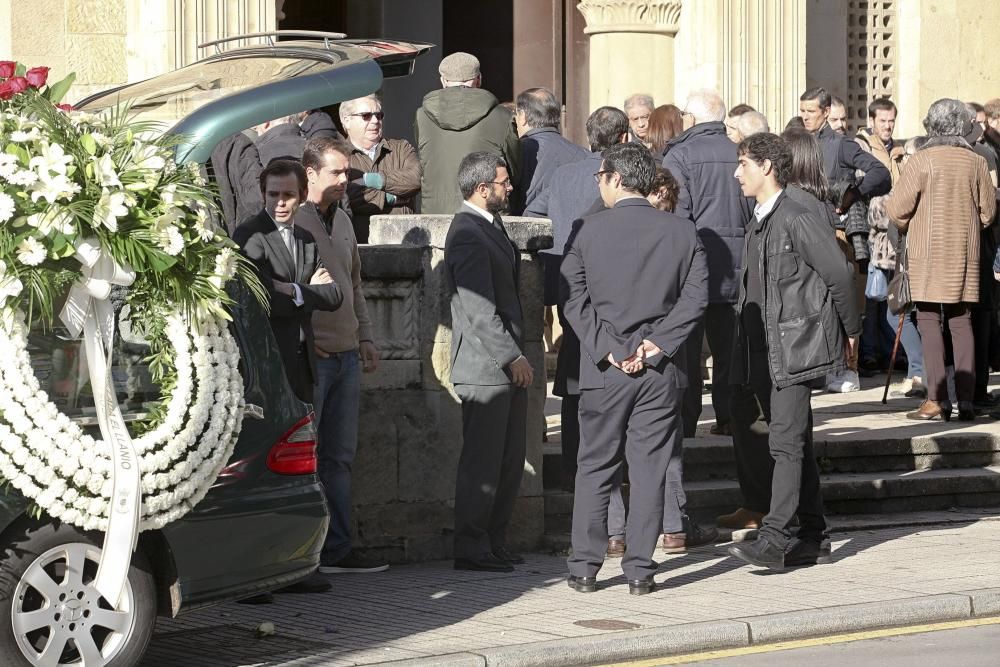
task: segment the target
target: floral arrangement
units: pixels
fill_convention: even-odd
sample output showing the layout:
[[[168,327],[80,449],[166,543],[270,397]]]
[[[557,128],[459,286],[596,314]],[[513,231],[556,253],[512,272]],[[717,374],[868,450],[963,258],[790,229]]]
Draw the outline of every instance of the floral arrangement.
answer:
[[[155,126],[130,122],[126,109],[95,116],[57,105],[69,85],[66,80],[47,86],[47,68],[26,69],[13,62],[0,62],[0,357],[8,361],[0,368],[0,476],[51,516],[86,529],[106,529],[112,492],[111,444],[88,435],[49,399],[33,373],[27,338],[32,327],[52,328],[59,305],[73,286],[95,278],[91,266],[80,263],[87,248],[135,273],[120,314],[122,333],[148,344],[150,374],[160,387],[162,399],[136,433],[133,444],[140,461],[142,500],[141,529],[160,527],[182,516],[204,496],[232,452],[241,427],[243,383],[238,370],[239,353],[227,326],[231,301],[225,286],[238,275],[262,303],[265,294],[251,267],[224,233],[217,232],[215,200],[195,165],[176,166],[172,155],[177,139],[162,135]]]

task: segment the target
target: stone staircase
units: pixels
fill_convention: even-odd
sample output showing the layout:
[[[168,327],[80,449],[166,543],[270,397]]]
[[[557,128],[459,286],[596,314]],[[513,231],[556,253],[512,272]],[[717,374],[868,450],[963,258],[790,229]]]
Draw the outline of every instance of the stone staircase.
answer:
[[[917,406],[918,400],[892,399],[887,407],[880,404],[881,390],[875,387],[849,395],[814,394],[813,407],[816,423],[815,448],[822,475],[824,504],[834,530],[974,520],[992,516],[1000,517],[1000,423],[983,416],[972,423],[919,423],[906,420],[902,413]],[[738,508],[741,498],[736,477],[731,437],[712,436],[707,432],[714,420],[708,405],[699,426],[698,437],[684,440],[684,471],[689,513],[696,521],[713,524],[715,516]],[[561,488],[561,460],[557,414],[549,422],[550,437],[545,449],[543,469],[546,545],[552,548],[567,547],[574,496]]]

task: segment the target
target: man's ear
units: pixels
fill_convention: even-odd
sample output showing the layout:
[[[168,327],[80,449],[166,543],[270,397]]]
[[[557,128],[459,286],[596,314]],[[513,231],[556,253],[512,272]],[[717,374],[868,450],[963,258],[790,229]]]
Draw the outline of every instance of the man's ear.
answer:
[[[773,166],[770,160],[765,158],[761,164],[761,169],[763,174],[768,175],[771,173]]]

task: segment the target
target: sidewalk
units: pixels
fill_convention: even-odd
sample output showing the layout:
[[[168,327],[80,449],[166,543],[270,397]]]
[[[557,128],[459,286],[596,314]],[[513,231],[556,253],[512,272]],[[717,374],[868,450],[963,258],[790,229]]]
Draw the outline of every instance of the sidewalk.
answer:
[[[835,563],[776,574],[742,565],[726,555],[725,546],[707,547],[676,557],[659,553],[658,592],[642,597],[629,596],[617,561],[609,561],[601,573],[602,588],[596,594],[579,594],[566,587],[564,557],[534,554],[513,574],[485,574],[453,571],[450,561],[394,567],[382,574],[333,576],[335,590],[322,595],[278,595],[274,605],[252,607],[230,603],[159,623],[145,666],[232,667],[245,665],[330,666],[372,664],[419,658],[418,664],[559,665],[590,664],[680,652],[748,645],[806,636],[978,616],[1000,615],[1000,521],[972,511],[956,517],[970,522],[834,534]],[[262,621],[275,624],[276,634],[256,639],[254,631]]]

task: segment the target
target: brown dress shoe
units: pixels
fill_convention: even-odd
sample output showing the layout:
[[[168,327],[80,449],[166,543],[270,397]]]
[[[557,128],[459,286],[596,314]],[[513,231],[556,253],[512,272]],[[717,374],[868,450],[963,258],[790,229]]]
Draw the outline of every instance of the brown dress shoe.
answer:
[[[664,552],[673,554],[680,553],[685,553],[687,548],[687,534],[683,533],[665,533],[662,537],[661,545]]]
[[[619,558],[623,556],[625,551],[626,545],[623,539],[608,539],[607,557],[612,558]]]
[[[925,400],[917,410],[906,414],[907,419],[927,421],[942,419],[945,421],[950,421],[951,414],[952,410],[951,406],[943,406],[939,401]]]
[[[765,514],[741,507],[732,513],[717,517],[716,523],[720,527],[734,530],[759,529]]]

